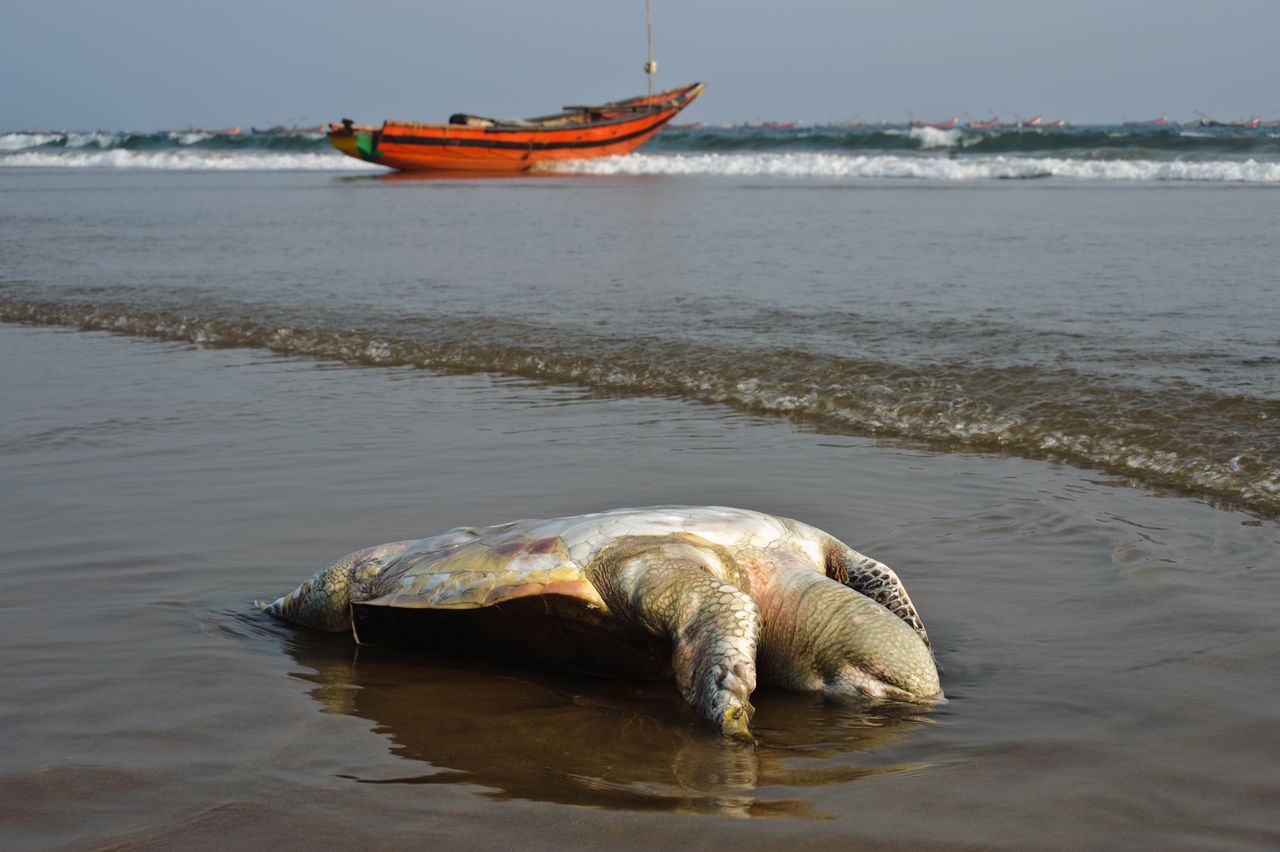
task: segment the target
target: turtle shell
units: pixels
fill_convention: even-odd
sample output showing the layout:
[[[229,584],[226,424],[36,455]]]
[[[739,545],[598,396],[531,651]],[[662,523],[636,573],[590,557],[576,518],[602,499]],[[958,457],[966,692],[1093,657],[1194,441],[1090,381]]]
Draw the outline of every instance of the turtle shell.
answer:
[[[482,529],[462,528],[416,542],[384,567],[367,591],[351,604],[356,639],[365,644],[412,639],[554,668],[620,676],[670,674],[670,643],[614,616],[588,577],[587,568],[608,546],[633,537],[686,539],[692,537],[736,551],[744,547],[764,547],[795,534],[781,519],[753,512],[719,507],[663,507],[639,510],[629,509],[557,519],[520,521]]]

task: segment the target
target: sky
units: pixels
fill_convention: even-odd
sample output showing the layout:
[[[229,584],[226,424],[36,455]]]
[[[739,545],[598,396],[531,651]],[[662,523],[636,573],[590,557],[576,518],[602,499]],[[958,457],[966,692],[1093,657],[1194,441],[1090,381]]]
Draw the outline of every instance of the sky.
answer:
[[[453,111],[515,118],[554,112],[563,104],[613,100],[644,92],[645,28],[643,0],[384,0],[375,3],[287,0],[6,0],[0,12],[0,129],[159,129],[325,123],[347,117],[373,124],[389,118],[442,122]],[[769,120],[840,121],[1044,116],[1083,123],[1149,119],[1164,114],[1186,121],[1202,113],[1222,119],[1280,117],[1280,0],[843,0],[652,0],[658,87],[704,80],[708,90],[681,120],[714,123]]]

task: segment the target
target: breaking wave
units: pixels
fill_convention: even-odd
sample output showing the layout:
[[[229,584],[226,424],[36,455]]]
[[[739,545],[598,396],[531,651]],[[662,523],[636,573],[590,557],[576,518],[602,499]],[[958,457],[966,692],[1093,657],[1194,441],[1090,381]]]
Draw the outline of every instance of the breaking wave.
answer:
[[[382,171],[376,166],[335,153],[280,153],[264,151],[239,153],[228,151],[195,152],[182,150],[147,151],[115,149],[100,151],[77,150],[57,153],[40,150],[28,150],[0,158],[0,166],[36,168],[70,168],[141,169],[185,171]]]
[[[1207,495],[1275,517],[1280,511],[1280,401],[1216,393],[1177,382],[1144,391],[1109,378],[1066,369],[1026,366],[995,368],[955,363],[908,365],[779,348],[751,349],[648,337],[606,338],[490,317],[446,318],[389,316],[368,318],[363,327],[309,313],[306,318],[244,306],[137,305],[113,301],[50,301],[9,290],[0,296],[0,321],[64,326],[207,345],[263,348],[277,353],[374,366],[412,366],[443,371],[503,373],[621,393],[681,396],[789,418],[827,430],[911,439],[953,448],[996,451],[1076,462],[1151,484]],[[511,341],[555,341],[544,345],[518,345]]]
[[[620,158],[566,162],[548,168],[561,173],[594,174],[710,175],[834,179],[910,179],[934,181],[1052,178],[1063,180],[1238,183],[1260,185],[1280,185],[1280,134],[1271,129],[1104,127],[1051,129],[875,128],[809,127],[786,129],[719,128],[663,131],[639,153]],[[98,131],[76,132],[32,132],[0,134],[0,168],[73,168],[182,170],[383,171],[335,152],[320,133],[306,132],[230,134],[194,129],[148,133]]]
[[[642,153],[623,157],[563,162],[550,167],[555,171],[580,174],[671,175],[706,175],[805,178],[871,178],[890,179],[907,178],[946,181],[966,181],[1000,179],[1056,178],[1101,181],[1186,181],[1280,185],[1280,162],[1234,161],[1081,160],[1077,159],[1017,157],[949,157],[882,155],[851,155],[810,153],[710,154],[663,155]]]

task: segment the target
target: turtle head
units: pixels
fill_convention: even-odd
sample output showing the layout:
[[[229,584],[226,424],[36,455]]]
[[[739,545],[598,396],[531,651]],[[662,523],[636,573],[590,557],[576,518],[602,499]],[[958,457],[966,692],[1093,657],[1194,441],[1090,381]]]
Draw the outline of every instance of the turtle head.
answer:
[[[806,691],[820,691],[831,698],[869,698],[927,703],[943,699],[937,668],[929,647],[913,627],[875,600],[813,571],[797,571],[771,590],[770,599],[762,608],[765,614],[761,647],[769,652],[761,665],[772,682]]]
[[[929,648],[912,627],[881,605],[853,590],[840,586],[835,589],[842,601],[834,610],[840,623],[832,625],[828,643],[816,647],[815,665],[822,678],[822,691],[830,697],[887,699],[914,702],[930,702],[943,699],[936,663]]]

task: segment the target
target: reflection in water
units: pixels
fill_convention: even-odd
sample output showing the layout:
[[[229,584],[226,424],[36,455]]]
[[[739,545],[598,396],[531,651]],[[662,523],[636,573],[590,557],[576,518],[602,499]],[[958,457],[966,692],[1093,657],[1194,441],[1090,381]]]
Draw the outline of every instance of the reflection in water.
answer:
[[[515,172],[508,170],[474,171],[383,171],[338,176],[338,180],[345,183],[375,182],[379,183],[396,182],[442,182],[457,183],[487,181],[524,181],[556,177],[572,180],[576,175],[534,170],[525,172]]]
[[[403,646],[355,647],[348,638],[268,628],[306,671],[294,675],[313,685],[309,693],[328,711],[372,720],[375,732],[387,735],[397,756],[431,765],[405,777],[352,779],[363,783],[388,784],[468,783],[490,788],[484,795],[619,809],[725,814],[746,817],[778,816],[828,818],[803,798],[764,798],[758,791],[828,786],[915,768],[907,765],[859,766],[852,763],[856,753],[890,746],[924,723],[919,708],[896,705],[842,706],[804,695],[762,689],[755,694],[757,747],[726,743],[698,721],[670,682],[612,680],[513,668],[488,660],[462,657],[430,649]]]

